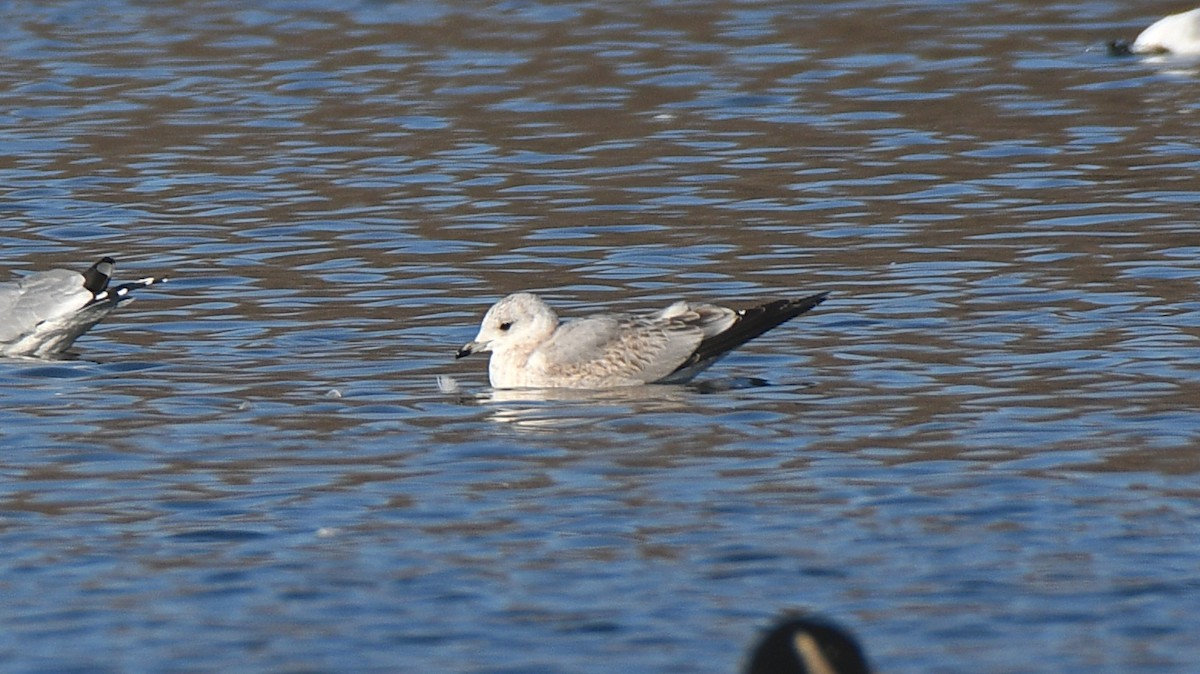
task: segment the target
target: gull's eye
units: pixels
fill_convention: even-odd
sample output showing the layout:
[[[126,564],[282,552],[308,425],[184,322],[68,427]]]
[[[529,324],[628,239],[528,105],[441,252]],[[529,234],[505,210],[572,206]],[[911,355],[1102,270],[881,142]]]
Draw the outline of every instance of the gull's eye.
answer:
[[[500,331],[508,331],[512,326],[513,322],[502,322],[499,326]]]

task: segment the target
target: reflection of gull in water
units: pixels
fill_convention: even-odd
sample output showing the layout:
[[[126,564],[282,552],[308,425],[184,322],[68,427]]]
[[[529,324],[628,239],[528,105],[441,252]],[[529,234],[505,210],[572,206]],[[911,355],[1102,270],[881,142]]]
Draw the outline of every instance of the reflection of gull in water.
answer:
[[[507,423],[521,429],[559,431],[566,428],[583,427],[594,427],[598,419],[614,416],[627,419],[635,409],[638,415],[674,412],[692,408],[692,396],[695,392],[686,387],[666,385],[598,389],[536,388],[491,389],[477,394],[475,401],[488,407],[491,411],[490,417],[493,421]]]
[[[131,301],[130,293],[134,290],[161,281],[154,278],[145,278],[112,288],[107,287],[115,265],[112,257],[105,257],[82,273],[64,269],[57,269],[36,273],[14,282],[0,284],[0,352],[7,356],[53,356],[67,350],[76,339],[118,307]]]
[[[757,378],[735,377],[681,385],[658,384],[598,389],[544,388],[493,388],[475,392],[465,391],[453,377],[438,375],[437,384],[440,393],[456,395],[459,404],[485,406],[491,409],[491,419],[529,430],[557,430],[579,426],[594,426],[597,420],[615,417],[626,418],[633,414],[666,413],[696,409],[696,395],[733,392],[774,385]],[[810,384],[793,382],[787,385],[791,389],[806,388]]]
[[[556,313],[537,296],[527,292],[507,296],[487,311],[476,339],[460,348],[457,357],[490,350],[489,377],[494,388],[565,388],[590,389],[686,382],[737,347],[820,304],[827,296],[826,292],[794,300],[776,300],[740,311],[710,304],[677,302],[651,315],[602,314],[561,322]]]

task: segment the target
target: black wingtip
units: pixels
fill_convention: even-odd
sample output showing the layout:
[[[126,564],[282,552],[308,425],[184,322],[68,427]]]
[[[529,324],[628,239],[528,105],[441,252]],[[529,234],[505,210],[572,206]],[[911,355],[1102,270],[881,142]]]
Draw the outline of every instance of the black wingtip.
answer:
[[[95,295],[105,290],[111,278],[115,265],[115,260],[111,257],[105,256],[90,267],[83,273],[84,281],[84,288]]]
[[[737,312],[739,317],[736,323],[730,328],[701,342],[694,353],[674,371],[680,372],[706,361],[713,361],[743,344],[761,335],[775,327],[795,318],[817,306],[827,299],[830,292],[826,291],[795,300],[779,299]]]
[[[774,300],[741,312],[744,318],[756,319],[763,322],[765,326],[763,332],[803,314],[824,302],[828,297],[830,293],[826,291],[795,300]]]
[[[791,307],[798,310],[792,317],[797,316],[811,309],[824,302],[830,294],[830,291],[825,291],[797,300],[793,300],[789,302]]]

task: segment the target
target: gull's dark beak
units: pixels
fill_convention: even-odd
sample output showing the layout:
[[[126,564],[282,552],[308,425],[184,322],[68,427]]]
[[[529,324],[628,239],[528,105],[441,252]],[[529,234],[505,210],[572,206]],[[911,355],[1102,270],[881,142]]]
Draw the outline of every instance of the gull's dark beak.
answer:
[[[479,345],[473,341],[464,345],[458,349],[455,355],[456,360],[470,355],[475,352],[475,348]]]

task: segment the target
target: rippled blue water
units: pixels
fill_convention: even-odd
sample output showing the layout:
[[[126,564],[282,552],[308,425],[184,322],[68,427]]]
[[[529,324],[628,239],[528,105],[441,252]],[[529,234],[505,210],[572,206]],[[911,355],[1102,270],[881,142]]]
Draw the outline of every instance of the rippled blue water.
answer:
[[[0,8],[0,243],[12,274],[117,256],[119,277],[170,276],[77,343],[77,360],[0,362],[0,597],[0,671],[734,672],[757,631],[785,609],[817,610],[854,628],[883,672],[1193,672],[1200,661],[1198,443],[1200,133],[1194,61],[1109,59],[1102,46],[1180,8],[1159,3],[733,2],[648,3],[206,2],[53,2]],[[452,360],[492,301],[514,290],[539,290],[565,314],[662,306],[681,297],[738,301],[828,289],[828,303],[727,358],[697,386],[553,395],[489,390],[484,359]],[[437,376],[454,376],[461,390],[442,393]]]

